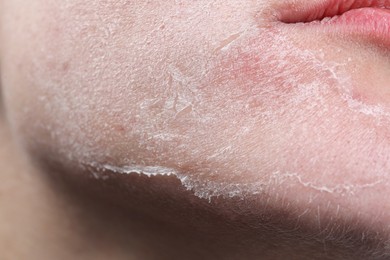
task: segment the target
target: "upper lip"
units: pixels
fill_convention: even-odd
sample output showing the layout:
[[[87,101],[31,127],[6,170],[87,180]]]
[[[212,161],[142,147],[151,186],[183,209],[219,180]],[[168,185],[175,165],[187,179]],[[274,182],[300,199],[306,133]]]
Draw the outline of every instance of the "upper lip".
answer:
[[[314,21],[319,21],[329,17],[339,16],[351,10],[372,7],[370,8],[375,8],[390,9],[390,0],[305,0],[303,1],[296,1],[292,3],[288,3],[284,6],[281,7],[280,11],[277,16],[278,20],[285,23],[299,23],[301,22],[306,23]]]

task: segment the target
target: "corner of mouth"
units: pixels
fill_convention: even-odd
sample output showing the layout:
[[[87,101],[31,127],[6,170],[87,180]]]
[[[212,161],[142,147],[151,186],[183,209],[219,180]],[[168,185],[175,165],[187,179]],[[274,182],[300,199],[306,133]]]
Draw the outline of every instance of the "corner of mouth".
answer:
[[[317,0],[312,1],[308,4],[306,0],[291,0],[283,3],[276,8],[277,14],[276,16],[278,21],[286,24],[303,23],[309,23],[340,16],[352,10],[367,8],[388,9],[390,10],[390,0]]]

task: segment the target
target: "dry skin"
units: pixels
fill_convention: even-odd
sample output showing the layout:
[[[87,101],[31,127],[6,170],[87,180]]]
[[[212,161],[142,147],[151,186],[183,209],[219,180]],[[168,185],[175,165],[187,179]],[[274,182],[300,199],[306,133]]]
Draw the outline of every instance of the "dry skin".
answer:
[[[126,1],[96,1],[90,4],[79,1],[38,1],[29,5],[35,15],[23,17],[26,21],[20,31],[5,25],[3,31],[8,37],[4,47],[11,50],[4,54],[3,70],[10,71],[4,77],[4,86],[18,86],[5,88],[4,92],[10,121],[22,145],[65,164],[76,164],[80,168],[93,166],[92,176],[106,178],[104,171],[115,172],[119,174],[174,175],[198,197],[210,200],[215,197],[241,197],[262,194],[289,198],[292,193],[306,205],[315,205],[312,197],[322,197],[334,204],[335,209],[340,207],[340,198],[354,203],[371,190],[388,190],[389,148],[389,107],[375,95],[368,95],[368,86],[360,72],[365,58],[374,55],[378,59],[371,69],[375,72],[388,61],[367,47],[365,54],[354,56],[347,51],[354,44],[337,38],[337,48],[327,48],[326,43],[335,39],[325,39],[308,47],[303,34],[292,33],[282,25],[261,19],[250,5],[236,6],[236,0],[222,3],[215,1],[194,1],[189,9],[185,2],[180,1],[172,6],[147,1],[138,3],[137,7],[129,8]],[[371,203],[367,204],[357,211],[370,212]]]

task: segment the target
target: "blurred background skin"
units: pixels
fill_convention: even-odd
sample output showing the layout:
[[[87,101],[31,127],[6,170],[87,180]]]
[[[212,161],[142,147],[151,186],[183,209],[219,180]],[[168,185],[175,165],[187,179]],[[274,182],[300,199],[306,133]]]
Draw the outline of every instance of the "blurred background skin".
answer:
[[[1,29],[0,41],[2,92],[0,132],[0,259],[387,259],[388,241],[389,205],[382,202],[389,192],[389,124],[388,89],[389,75],[388,48],[349,35],[340,37],[317,30],[279,23],[274,14],[293,1],[108,1],[0,0]],[[178,171],[187,183],[173,176],[151,177],[119,174],[110,168],[129,165],[160,166]]]

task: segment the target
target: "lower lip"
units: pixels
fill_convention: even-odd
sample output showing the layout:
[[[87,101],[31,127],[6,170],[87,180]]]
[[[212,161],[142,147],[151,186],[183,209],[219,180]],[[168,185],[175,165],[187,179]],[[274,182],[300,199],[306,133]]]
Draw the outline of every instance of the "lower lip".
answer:
[[[341,37],[348,36],[357,36],[360,38],[385,47],[390,47],[390,10],[386,9],[370,7],[365,7],[367,8],[355,9],[346,12],[341,15],[322,19],[324,20],[304,23],[295,23],[300,25],[320,28],[328,31],[328,33]]]

